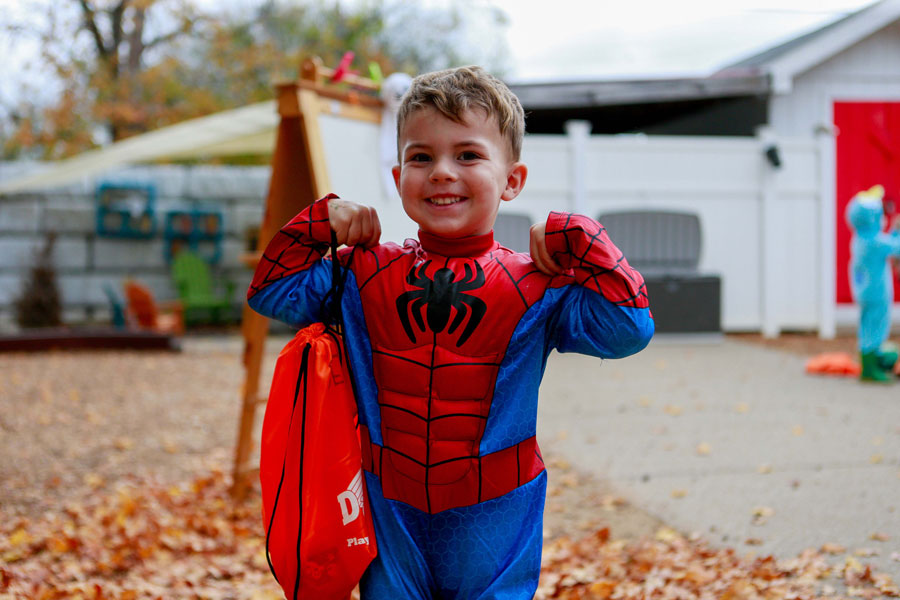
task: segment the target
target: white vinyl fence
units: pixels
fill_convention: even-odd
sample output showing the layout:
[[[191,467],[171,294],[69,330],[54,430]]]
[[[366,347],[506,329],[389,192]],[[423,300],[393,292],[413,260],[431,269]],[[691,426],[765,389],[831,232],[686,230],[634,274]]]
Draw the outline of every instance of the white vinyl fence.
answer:
[[[549,209],[569,210],[592,216],[616,210],[666,210],[696,213],[700,218],[702,231],[700,272],[722,276],[722,324],[725,331],[756,330],[773,336],[784,330],[817,330],[824,336],[833,336],[833,200],[824,201],[823,144],[815,140],[773,139],[765,131],[755,138],[635,136],[590,136],[584,127],[573,125],[565,136],[531,135],[525,141],[523,159],[529,166],[529,177],[521,197],[500,207],[503,214],[527,215],[532,222],[545,219]],[[764,150],[774,143],[782,160],[780,169],[770,164]]]
[[[550,210],[568,210],[592,216],[619,210],[665,210],[695,213],[700,217],[702,233],[700,272],[722,277],[722,327],[727,331],[752,330],[775,336],[782,330],[817,330],[826,338],[834,335],[834,222],[832,169],[833,149],[829,139],[774,139],[765,132],[755,138],[631,136],[591,136],[583,123],[573,122],[565,135],[531,135],[526,138],[523,157],[530,170],[523,193],[515,201],[502,203],[496,237],[517,250],[527,250],[529,224],[544,220]],[[141,275],[162,299],[173,295],[159,237],[149,240],[109,240],[94,237],[93,180],[61,190],[26,194],[0,199],[0,321],[8,317],[34,248],[41,245],[44,231],[52,229],[61,234],[57,251],[64,297],[68,309],[104,311],[103,283],[116,284],[131,272]],[[159,210],[199,197],[224,209],[227,233],[221,271],[241,288],[251,275],[237,258],[244,249],[244,230],[261,219],[269,169],[149,166],[128,168],[103,177],[154,181],[160,187]],[[333,190],[349,198],[377,206],[386,239],[399,241],[416,233],[394,192],[382,184],[377,161],[377,126],[362,124],[353,129],[325,123],[326,151]],[[774,168],[763,153],[772,144],[777,146],[783,166]]]

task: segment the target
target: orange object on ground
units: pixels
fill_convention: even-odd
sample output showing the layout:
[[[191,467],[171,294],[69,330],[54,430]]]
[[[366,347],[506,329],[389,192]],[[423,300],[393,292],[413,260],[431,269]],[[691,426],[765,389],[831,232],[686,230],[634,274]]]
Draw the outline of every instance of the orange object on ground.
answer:
[[[812,374],[818,374],[844,376],[859,377],[861,372],[861,367],[858,361],[849,354],[844,352],[832,352],[819,354],[809,359],[806,364],[806,372]]]
[[[348,597],[377,552],[373,522],[366,495],[358,423],[358,413],[340,337],[326,330],[321,322],[301,329],[279,354],[265,413],[260,446],[260,475],[267,555],[272,572],[288,599],[342,600]]]
[[[126,301],[126,315],[130,325],[137,328],[179,335],[184,334],[183,306],[179,301],[159,303],[156,302],[151,291],[145,286],[133,280],[126,280],[123,285]]]

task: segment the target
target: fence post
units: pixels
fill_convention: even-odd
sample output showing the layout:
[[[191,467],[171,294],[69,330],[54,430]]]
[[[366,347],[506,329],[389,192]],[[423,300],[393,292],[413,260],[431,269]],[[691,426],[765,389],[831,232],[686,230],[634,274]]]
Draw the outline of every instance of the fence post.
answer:
[[[781,167],[777,144],[773,131],[768,127],[760,127],[757,131],[757,138],[760,144],[760,222],[761,274],[761,297],[762,335],[767,338],[779,337],[780,329],[777,293],[778,289],[776,272],[779,268],[779,255],[775,233],[778,229],[776,177],[777,169]]]
[[[575,213],[585,214],[587,209],[587,148],[592,126],[589,121],[579,120],[568,120],[564,126],[568,139],[571,158],[571,173],[572,190],[570,210]]]
[[[819,242],[819,267],[820,271],[819,302],[819,337],[823,339],[833,339],[836,335],[836,300],[835,296],[836,278],[835,274],[836,264],[836,240],[835,163],[835,127],[830,124],[821,124],[815,129],[817,146],[818,176]],[[829,109],[829,121],[833,117]]]

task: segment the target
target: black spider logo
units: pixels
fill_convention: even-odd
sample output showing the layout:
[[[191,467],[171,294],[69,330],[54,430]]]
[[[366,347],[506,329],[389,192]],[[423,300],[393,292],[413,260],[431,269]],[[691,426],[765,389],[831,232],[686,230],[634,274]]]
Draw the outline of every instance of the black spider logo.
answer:
[[[406,277],[407,283],[420,289],[402,293],[396,300],[397,311],[405,331],[411,342],[415,342],[415,335],[409,319],[409,311],[422,333],[426,330],[425,321],[429,329],[435,333],[443,331],[450,319],[451,308],[456,309],[456,315],[447,332],[451,334],[462,324],[470,310],[471,316],[456,344],[458,348],[468,339],[480,322],[488,308],[480,298],[464,293],[484,286],[485,280],[484,272],[476,261],[474,274],[469,263],[465,263],[465,275],[460,281],[454,281],[454,272],[445,266],[436,272],[433,280],[427,277],[426,270],[431,261],[427,261],[417,268],[413,265]],[[422,307],[425,307],[425,320],[422,316]]]

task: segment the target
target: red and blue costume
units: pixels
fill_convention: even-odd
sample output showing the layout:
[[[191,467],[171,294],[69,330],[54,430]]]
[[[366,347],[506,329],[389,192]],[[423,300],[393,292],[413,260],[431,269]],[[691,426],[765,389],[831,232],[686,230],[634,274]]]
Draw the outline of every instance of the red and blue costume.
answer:
[[[550,350],[579,352],[606,358],[624,357],[643,349],[654,332],[643,279],[627,262],[598,222],[582,216],[553,212],[546,223],[546,243],[552,257],[567,271],[553,278],[538,271],[529,256],[506,249],[493,240],[493,233],[464,239],[445,239],[419,231],[419,239],[354,251],[342,300],[346,343],[353,365],[363,443],[364,466],[379,552],[360,584],[363,598],[405,599],[428,598],[532,598],[540,570],[546,473],[535,437],[539,385]],[[331,237],[326,197],[301,212],[274,237],[265,251],[248,292],[250,306],[262,314],[298,327],[322,320],[332,275],[330,259],[325,258]],[[351,249],[339,251],[338,260],[346,267]]]

